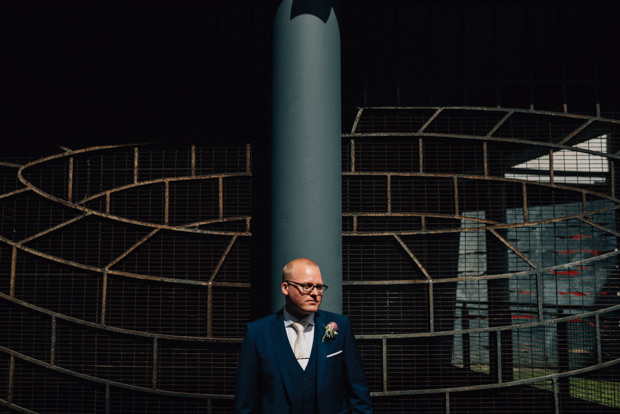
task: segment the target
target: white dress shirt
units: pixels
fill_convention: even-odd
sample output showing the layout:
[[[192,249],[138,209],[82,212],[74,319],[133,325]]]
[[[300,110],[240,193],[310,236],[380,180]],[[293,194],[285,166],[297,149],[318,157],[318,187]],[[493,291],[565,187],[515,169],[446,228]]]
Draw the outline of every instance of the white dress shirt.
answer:
[[[314,312],[302,319],[298,319],[289,313],[284,308],[283,314],[285,329],[291,348],[294,352],[294,345],[297,337],[297,333],[292,325],[295,321],[303,321],[307,322],[304,332],[304,337],[302,342],[306,348],[305,354],[309,357],[312,349],[314,337]],[[305,370],[310,359],[298,359],[300,366]]]

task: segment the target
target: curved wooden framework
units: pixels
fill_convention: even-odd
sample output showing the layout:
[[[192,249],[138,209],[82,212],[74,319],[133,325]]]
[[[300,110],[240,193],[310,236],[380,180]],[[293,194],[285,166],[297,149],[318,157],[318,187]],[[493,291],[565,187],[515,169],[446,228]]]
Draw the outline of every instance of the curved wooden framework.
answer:
[[[425,330],[357,335],[361,344],[380,344],[381,387],[373,389],[373,396],[384,398],[403,396],[444,395],[446,412],[450,412],[451,398],[456,393],[514,387],[552,381],[556,404],[565,378],[617,366],[620,358],[606,358],[602,351],[614,337],[602,335],[608,318],[616,318],[620,304],[566,308],[570,313],[560,316],[548,312],[541,289],[536,290],[532,305],[536,318],[526,323],[445,329],[445,325],[437,325],[437,289],[462,282],[483,281],[506,281],[530,276],[540,288],[543,274],[617,258],[618,249],[553,265],[542,265],[505,237],[505,231],[573,220],[614,237],[620,237],[616,222],[611,227],[597,222],[591,217],[605,213],[617,214],[620,204],[616,194],[619,151],[600,152],[574,146],[592,135],[590,129],[614,131],[620,129],[620,121],[586,116],[528,110],[485,108],[442,107],[438,108],[361,108],[350,133],[342,134],[349,162],[343,177],[383,179],[385,207],[382,211],[344,211],[343,218],[350,226],[342,231],[346,240],[389,240],[415,269],[417,276],[397,279],[348,279],[344,281],[345,289],[416,286],[424,290],[429,312]],[[22,165],[1,163],[8,170],[14,170],[23,187],[0,194],[0,205],[21,197],[34,197],[72,212],[66,218],[19,240],[0,234],[0,246],[11,253],[6,292],[0,289],[0,304],[44,322],[50,330],[36,333],[36,338],[45,338],[45,358],[37,357],[39,350],[0,345],[0,354],[8,359],[8,395],[0,398],[0,405],[21,412],[33,412],[13,400],[17,364],[25,364],[81,382],[102,390],[104,409],[110,410],[110,395],[119,390],[164,397],[202,401],[209,406],[214,400],[230,400],[233,396],[231,387],[222,392],[190,392],[163,386],[160,369],[166,346],[215,348],[224,346],[229,357],[234,359],[242,338],[240,334],[223,334],[215,332],[217,306],[247,306],[232,303],[216,304],[218,289],[227,289],[234,295],[250,295],[250,280],[231,282],[218,278],[240,241],[251,237],[251,214],[226,214],[226,184],[231,180],[252,178],[250,146],[239,152],[242,159],[234,169],[208,174],[197,174],[201,169],[196,146],[184,150],[184,164],[177,169],[191,173],[141,180],[141,159],[159,152],[159,147],[144,146],[105,146],[65,152]],[[445,337],[468,337],[476,334],[487,334],[495,340],[499,355],[493,369],[501,374],[493,382],[473,385],[424,388],[392,389],[387,379],[390,375],[389,354],[393,343]],[[111,276],[124,281],[187,291],[204,290],[207,299],[203,309],[207,322],[201,335],[182,335],[117,326],[106,317],[111,301],[109,286]],[[507,333],[550,327],[558,330],[565,324],[584,319],[593,320],[595,359],[587,366],[576,369],[569,368],[524,379],[503,380],[502,338]],[[522,260],[529,268],[525,270],[484,273],[466,276],[437,274],[427,267],[407,237],[453,235],[485,231],[504,249]],[[90,374],[87,367],[68,369],[59,360],[60,327],[66,326],[105,337],[122,337],[146,354],[151,375],[148,383],[135,384]],[[18,262],[32,256],[51,264],[86,273],[86,277],[96,278],[99,285],[96,321],[66,314],[20,298],[18,286],[21,275]],[[217,239],[223,247],[207,275],[191,275],[187,278],[122,270],[122,264],[138,252],[149,247],[155,238],[163,233],[207,240]],[[36,242],[59,234],[87,220],[141,229],[138,237],[101,267],[38,248]],[[462,214],[462,201],[473,194],[458,193],[462,182],[508,184],[520,188],[522,219],[517,223]],[[451,184],[451,211],[403,211],[393,198],[393,181],[400,178],[439,179]],[[511,178],[490,169],[490,145],[501,147],[513,145],[535,148],[539,154],[549,154],[548,182]],[[360,142],[396,140],[418,143],[417,171],[365,171],[358,161]],[[113,157],[118,151],[133,159],[127,183],[99,191],[76,200],[76,192],[86,172],[78,169],[104,154]],[[469,143],[482,154],[482,165],[476,165],[477,172],[428,172],[424,149],[427,140]],[[558,182],[553,153],[561,150],[604,158],[609,167],[605,185],[581,186]],[[216,217],[202,217],[195,221],[171,225],[171,190],[177,183],[209,183],[214,192],[210,200]],[[110,211],[116,197],[132,197],[132,192],[156,187],[163,195],[161,220],[127,218]],[[517,116],[560,123],[578,124],[562,136],[541,136],[536,139],[525,139],[502,136],[502,128]],[[530,213],[530,192],[561,192],[582,203],[582,212],[557,214],[550,218],[536,218]],[[433,126],[447,113],[473,119],[488,113],[496,119],[484,133],[475,135],[451,131],[433,132]],[[388,230],[364,230],[359,224],[361,220],[415,218],[420,226]],[[398,114],[420,117],[417,128],[409,130],[398,126]],[[60,179],[63,184],[51,192],[39,183],[49,177]],[[225,368],[224,380],[228,385],[234,376],[234,365]],[[387,132],[374,122],[380,116],[386,117]],[[592,207],[592,200],[605,200],[605,207]],[[441,219],[445,226],[427,226],[434,219]],[[242,324],[246,315],[231,315]],[[137,192],[133,201],[140,203]],[[239,224],[233,231],[228,226]]]

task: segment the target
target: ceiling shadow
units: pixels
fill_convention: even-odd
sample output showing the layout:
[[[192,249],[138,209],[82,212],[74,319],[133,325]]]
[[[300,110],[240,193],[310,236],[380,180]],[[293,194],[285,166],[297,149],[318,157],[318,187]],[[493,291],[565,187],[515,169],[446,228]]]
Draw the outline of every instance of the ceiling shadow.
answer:
[[[327,24],[332,8],[337,16],[339,0],[293,0],[291,11],[291,20],[300,15],[305,14],[310,14],[317,17]]]

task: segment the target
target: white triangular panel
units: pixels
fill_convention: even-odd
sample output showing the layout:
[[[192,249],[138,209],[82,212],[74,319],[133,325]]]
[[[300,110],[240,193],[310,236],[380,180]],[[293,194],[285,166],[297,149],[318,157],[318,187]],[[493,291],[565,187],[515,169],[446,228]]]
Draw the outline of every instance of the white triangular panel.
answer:
[[[608,165],[607,158],[585,153],[568,150],[560,150],[553,153],[553,170],[558,171],[587,172],[608,172]],[[514,166],[513,168],[535,170],[550,170],[550,155],[545,155]],[[586,149],[603,153],[607,152],[607,136],[606,134],[575,145],[576,148]]]

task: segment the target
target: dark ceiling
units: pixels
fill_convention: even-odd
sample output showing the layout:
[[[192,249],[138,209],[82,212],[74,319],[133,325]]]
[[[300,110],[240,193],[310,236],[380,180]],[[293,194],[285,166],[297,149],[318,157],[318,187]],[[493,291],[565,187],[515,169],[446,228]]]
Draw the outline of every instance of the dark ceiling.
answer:
[[[4,76],[0,124],[4,152],[32,150],[34,145],[81,147],[100,144],[150,141],[215,142],[248,141],[261,145],[269,142],[271,112],[270,108],[272,20],[277,1],[216,1],[200,7],[6,8],[0,15]],[[595,114],[598,108],[603,116],[617,116],[620,105],[620,72],[613,63],[620,37],[620,2],[610,1],[343,1],[339,13],[342,42],[343,130],[349,130],[357,106],[401,105],[406,106],[500,106]]]

